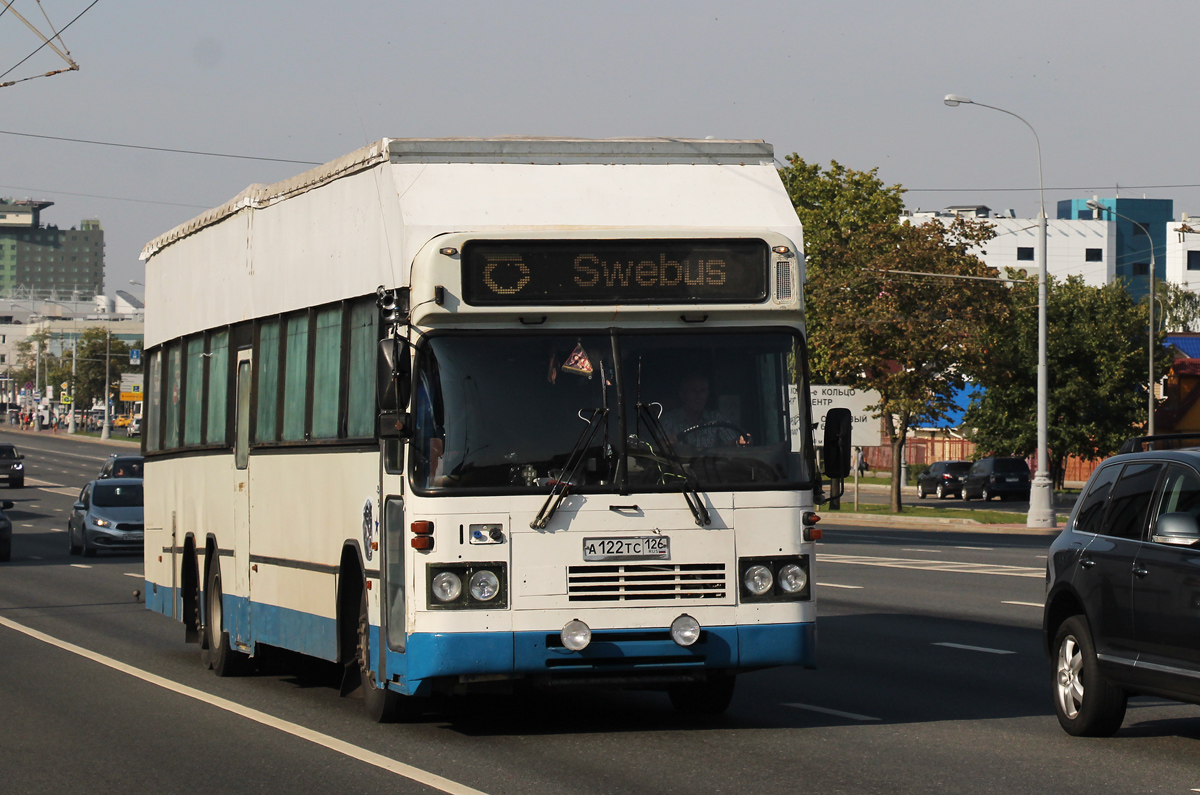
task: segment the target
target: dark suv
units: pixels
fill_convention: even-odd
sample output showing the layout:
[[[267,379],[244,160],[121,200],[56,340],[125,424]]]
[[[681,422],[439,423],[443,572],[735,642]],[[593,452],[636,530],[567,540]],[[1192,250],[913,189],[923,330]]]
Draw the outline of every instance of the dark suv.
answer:
[[[1054,703],[1061,726],[1072,735],[1108,736],[1120,729],[1129,694],[1148,694],[1200,704],[1200,490],[1200,453],[1200,449],[1139,452],[1114,456],[1095,471],[1048,555],[1048,587],[1043,624],[1045,647],[1054,665]]]
[[[952,460],[936,462],[918,476],[917,481],[917,496],[923,499],[930,493],[935,494],[938,499],[944,499],[950,496],[962,497],[962,479],[970,469],[972,465],[967,461]]]
[[[1002,500],[1013,497],[1028,501],[1030,494],[1030,473],[1028,465],[1024,459],[1015,457],[989,457],[975,461],[963,482],[963,500],[977,498],[988,501],[997,496]]]

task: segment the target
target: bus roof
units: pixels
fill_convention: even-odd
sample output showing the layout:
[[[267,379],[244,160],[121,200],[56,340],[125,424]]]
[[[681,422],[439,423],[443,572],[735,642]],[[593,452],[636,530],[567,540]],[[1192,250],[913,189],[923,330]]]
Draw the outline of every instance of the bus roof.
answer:
[[[322,165],[280,182],[251,185],[223,204],[205,212],[150,241],[142,250],[140,260],[147,260],[168,245],[247,208],[260,209],[380,164],[425,163],[645,165],[667,164],[698,165],[771,165],[774,161],[773,146],[762,140],[655,138],[623,138],[599,139],[532,137],[499,137],[495,138],[383,139]]]

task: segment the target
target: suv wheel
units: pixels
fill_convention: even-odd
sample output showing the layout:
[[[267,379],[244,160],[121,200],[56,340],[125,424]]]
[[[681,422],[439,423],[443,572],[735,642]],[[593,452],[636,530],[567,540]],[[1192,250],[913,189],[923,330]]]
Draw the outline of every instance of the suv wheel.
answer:
[[[918,481],[917,491],[917,495],[919,499],[925,499],[927,495],[926,494],[924,486]]]
[[[981,490],[980,497],[983,501],[987,502],[991,500],[993,495],[989,489],[985,485]]]
[[[936,488],[936,495],[937,499],[942,500],[946,498],[945,490],[943,484],[939,484]]]
[[[1099,671],[1094,648],[1087,623],[1083,616],[1075,615],[1065,620],[1056,633],[1054,647],[1056,651],[1054,675],[1055,710],[1061,726],[1069,734],[1076,736],[1111,736],[1121,727],[1127,706],[1127,693],[1104,678]]]

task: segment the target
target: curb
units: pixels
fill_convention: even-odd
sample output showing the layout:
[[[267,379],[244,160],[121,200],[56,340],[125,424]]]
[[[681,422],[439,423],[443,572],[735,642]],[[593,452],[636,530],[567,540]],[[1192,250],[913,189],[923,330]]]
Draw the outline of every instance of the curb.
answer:
[[[1023,524],[994,524],[982,523],[972,519],[927,517],[883,516],[876,514],[864,514],[838,512],[826,512],[822,514],[821,526],[834,526],[851,524],[864,526],[921,529],[939,532],[970,531],[976,533],[988,533],[1009,535],[1018,534],[1043,536],[1056,535],[1061,531],[1062,527],[1046,528],[1030,528]]]

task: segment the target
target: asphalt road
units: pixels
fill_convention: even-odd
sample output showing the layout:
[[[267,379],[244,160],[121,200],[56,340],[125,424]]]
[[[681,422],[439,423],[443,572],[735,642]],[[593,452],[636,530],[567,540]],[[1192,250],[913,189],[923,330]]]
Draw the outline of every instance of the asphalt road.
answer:
[[[64,518],[78,488],[96,471],[108,447],[58,438],[16,437],[31,466],[27,482],[44,484],[0,495],[17,499],[13,561],[0,569],[0,792],[347,792],[664,793],[1188,792],[1200,785],[1200,709],[1150,698],[1134,701],[1122,732],[1110,740],[1079,740],[1064,735],[1052,714],[1049,667],[1040,646],[1040,607],[1048,537],[828,526],[815,570],[821,609],[818,670],[778,669],[743,675],[728,715],[702,723],[678,717],[660,693],[603,692],[535,697],[473,697],[432,702],[428,714],[408,725],[376,726],[364,719],[359,701],[337,697],[338,670],[287,654],[271,655],[257,675],[223,680],[200,668],[196,646],[185,646],[180,625],[145,610],[132,594],[141,585],[138,556],[68,557]]]

